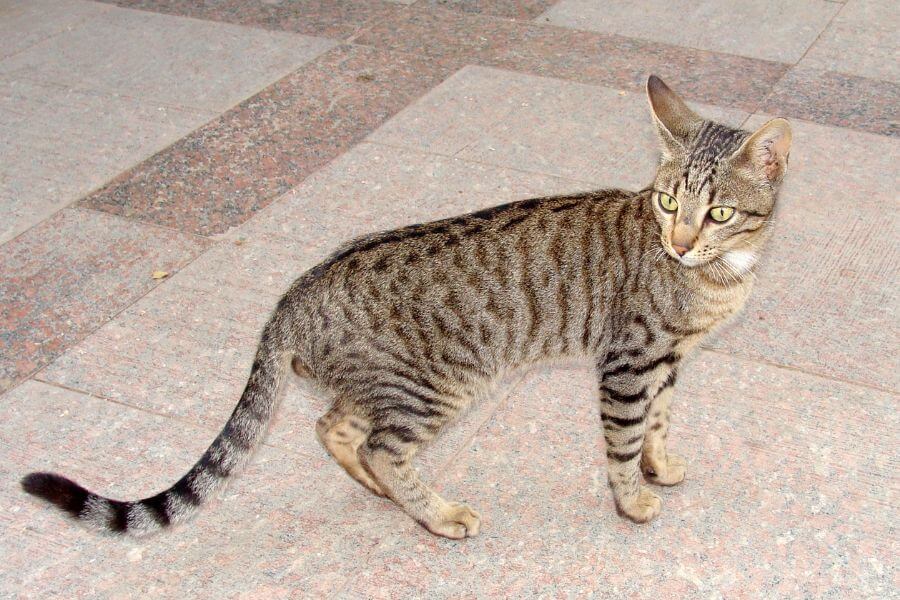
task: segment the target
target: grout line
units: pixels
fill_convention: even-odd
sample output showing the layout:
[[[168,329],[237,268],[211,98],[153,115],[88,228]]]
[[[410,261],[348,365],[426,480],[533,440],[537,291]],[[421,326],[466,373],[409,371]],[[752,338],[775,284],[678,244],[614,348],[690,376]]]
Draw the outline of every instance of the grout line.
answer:
[[[828,381],[831,381],[851,386],[862,387],[883,393],[900,396],[900,391],[893,390],[864,382],[851,380],[838,377],[792,365],[786,365],[762,358],[750,356],[711,347],[701,346],[699,350],[726,356],[783,370],[800,373],[807,376],[811,376]]]
[[[785,71],[773,84],[768,94],[765,95],[758,104],[757,111],[764,111],[768,101],[773,95],[778,87],[799,64],[805,58],[809,52],[821,38],[824,33],[829,29],[836,18],[847,5],[840,2],[834,2],[842,5],[829,20],[814,39],[804,51],[800,58],[791,65]],[[853,128],[846,128],[853,130]]]

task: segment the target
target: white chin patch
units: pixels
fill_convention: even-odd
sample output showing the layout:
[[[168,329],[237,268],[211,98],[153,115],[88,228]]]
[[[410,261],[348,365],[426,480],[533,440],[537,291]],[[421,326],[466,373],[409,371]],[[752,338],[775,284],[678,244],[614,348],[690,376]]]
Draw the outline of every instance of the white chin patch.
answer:
[[[721,258],[732,267],[738,274],[742,275],[751,269],[755,264],[757,260],[757,256],[754,252],[747,250],[733,250],[725,253]]]

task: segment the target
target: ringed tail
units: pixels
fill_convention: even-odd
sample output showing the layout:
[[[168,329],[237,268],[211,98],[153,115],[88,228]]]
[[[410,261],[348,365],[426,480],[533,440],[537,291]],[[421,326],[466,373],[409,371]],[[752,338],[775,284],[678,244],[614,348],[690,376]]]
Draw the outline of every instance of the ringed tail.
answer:
[[[52,503],[71,517],[89,527],[103,532],[136,535],[148,534],[189,519],[201,505],[223,488],[230,477],[238,472],[264,437],[275,408],[278,390],[285,375],[290,357],[282,348],[283,344],[271,330],[276,329],[274,316],[266,327],[245,390],[225,426],[196,464],[170,488],[153,496],[135,501],[120,501],[101,496],[58,474],[41,472],[30,473],[20,481],[24,491]]]

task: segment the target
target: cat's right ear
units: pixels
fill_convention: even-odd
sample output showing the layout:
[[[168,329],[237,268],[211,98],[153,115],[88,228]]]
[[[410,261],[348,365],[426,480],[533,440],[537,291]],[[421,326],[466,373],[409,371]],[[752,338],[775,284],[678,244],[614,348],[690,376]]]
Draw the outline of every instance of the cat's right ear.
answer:
[[[676,154],[684,150],[684,142],[698,122],[703,120],[687,106],[676,93],[669,88],[660,78],[654,75],[650,75],[647,82],[647,95],[662,148],[664,161],[670,159]]]

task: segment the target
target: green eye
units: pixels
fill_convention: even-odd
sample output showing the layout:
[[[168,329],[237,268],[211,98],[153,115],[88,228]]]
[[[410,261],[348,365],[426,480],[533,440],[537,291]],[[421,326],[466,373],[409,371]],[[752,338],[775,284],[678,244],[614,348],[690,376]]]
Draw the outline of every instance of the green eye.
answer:
[[[678,202],[670,195],[663,192],[657,192],[658,201],[659,205],[663,211],[670,213],[675,213],[678,207]]]
[[[717,206],[719,207],[714,207],[709,211],[709,215],[712,220],[716,222],[722,223],[727,221],[731,218],[734,213],[734,208],[725,206]]]

